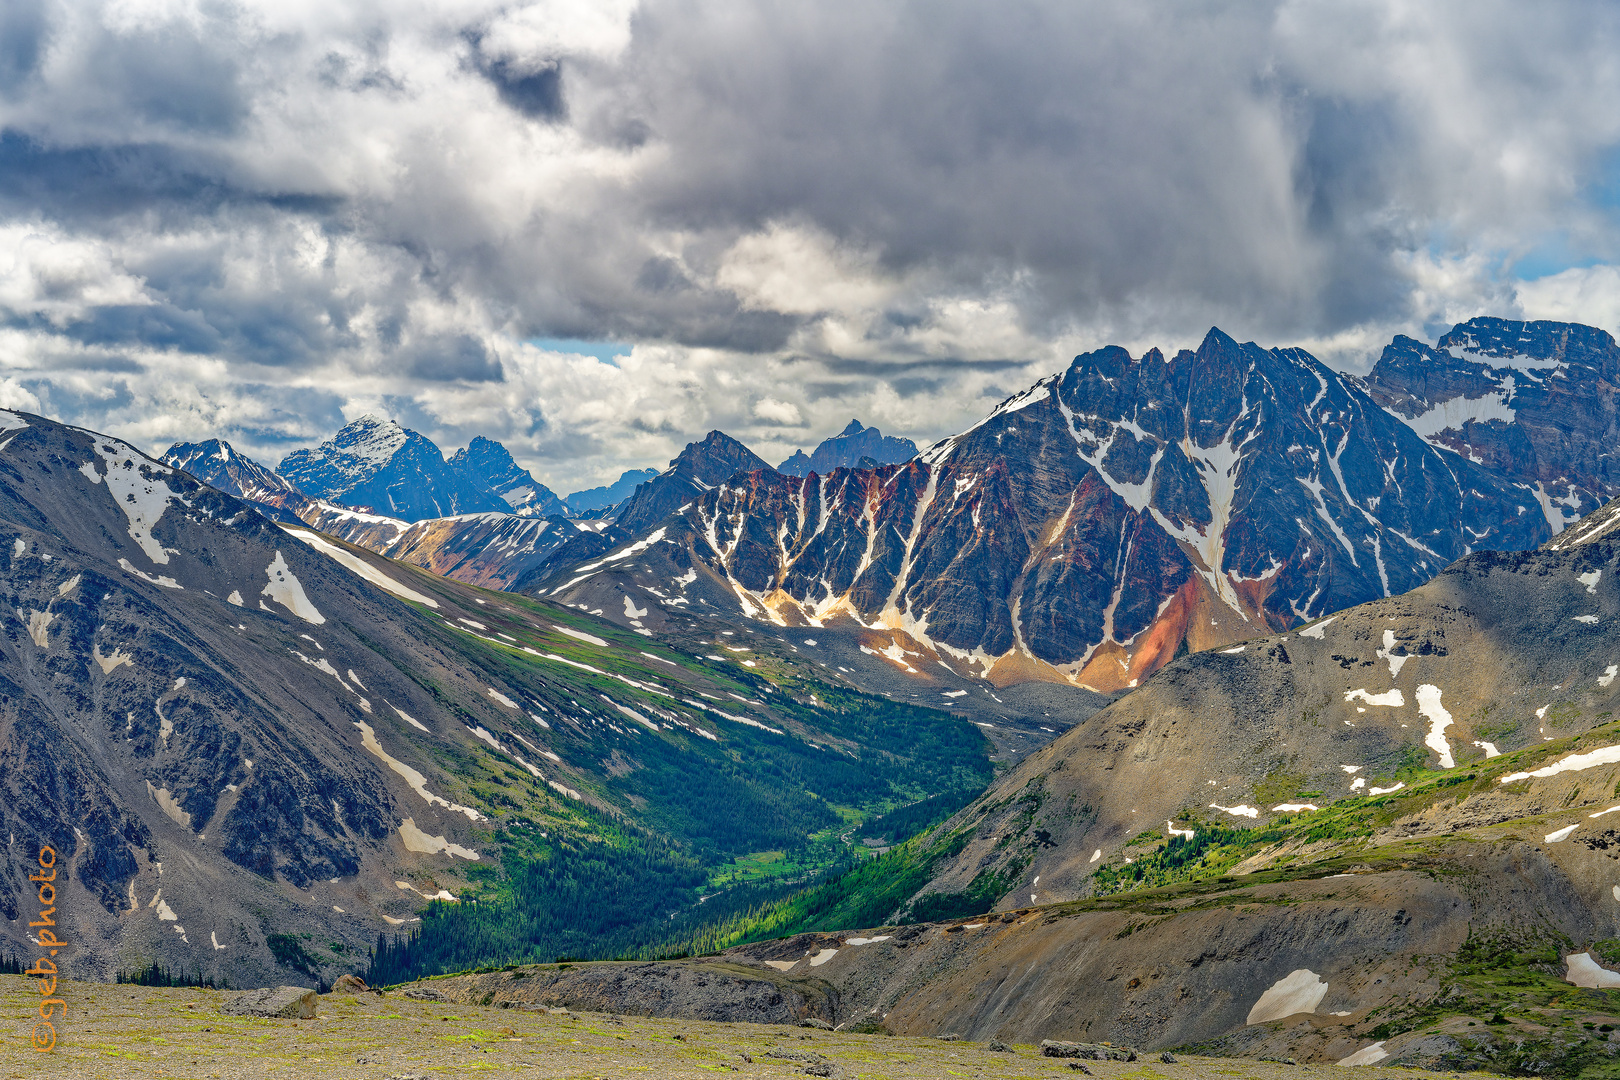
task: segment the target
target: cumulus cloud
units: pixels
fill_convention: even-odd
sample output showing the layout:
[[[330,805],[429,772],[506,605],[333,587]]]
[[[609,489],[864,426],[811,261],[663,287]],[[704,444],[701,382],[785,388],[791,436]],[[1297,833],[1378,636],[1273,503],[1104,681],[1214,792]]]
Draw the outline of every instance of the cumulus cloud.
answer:
[[[803,418],[797,406],[792,403],[766,397],[754,403],[752,410],[753,415],[764,423],[786,426],[802,426]]]
[[[384,410],[450,446],[487,433],[563,490],[615,478],[624,467],[661,463],[712,426],[738,434],[770,461],[841,427],[850,415],[923,442],[973,422],[989,404],[1087,347],[1193,345],[1210,324],[1268,344],[1300,344],[1347,368],[1364,369],[1394,331],[1428,336],[1478,312],[1575,319],[1615,328],[1615,151],[1620,142],[1620,10],[1608,4],[1286,0],[1208,5],[1083,2],[774,5],[676,0],[411,0],[405,3],[85,0],[4,9],[0,22],[0,396],[147,443],[222,434],[271,462],[366,410]],[[613,362],[532,345],[557,339],[633,343]]]

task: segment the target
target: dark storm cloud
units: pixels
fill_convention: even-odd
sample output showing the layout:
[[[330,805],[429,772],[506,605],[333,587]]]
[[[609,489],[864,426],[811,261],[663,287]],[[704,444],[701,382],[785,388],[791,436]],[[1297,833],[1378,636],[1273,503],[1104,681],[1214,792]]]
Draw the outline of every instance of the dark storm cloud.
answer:
[[[45,214],[58,221],[111,224],[108,219],[130,214],[157,214],[177,224],[232,208],[265,210],[298,215],[329,216],[343,205],[343,197],[327,193],[256,189],[238,185],[230,162],[219,154],[156,143],[137,144],[118,142],[87,146],[50,146],[39,138],[12,130],[0,130],[0,208],[12,215]]]
[[[432,338],[412,344],[397,357],[400,369],[420,379],[432,382],[459,381],[480,382],[503,381],[504,372],[499,361],[478,338],[463,334]]]
[[[814,411],[823,386],[840,400],[886,385],[888,409],[914,402],[918,423],[958,423],[991,379],[1109,340],[1191,343],[1211,324],[1270,345],[1347,336],[1347,351],[1487,306],[1508,315],[1516,295],[1502,268],[1529,251],[1558,250],[1571,266],[1620,258],[1608,177],[1620,138],[1620,7],[1599,3],[1400,2],[929,2],[786,4],[589,0],[411,6],[332,3],[294,13],[271,3],[164,4],[0,5],[0,223],[19,261],[0,265],[0,325],[11,331],[14,369],[58,370],[61,354],[84,350],[83,363],[177,364],[176,428],[224,416],[245,432],[290,432],[296,404],[265,393],[274,377],[320,381],[330,396],[308,406],[328,422],[335,400],[360,409],[387,397],[444,403],[452,392],[541,455],[726,422],[770,424]],[[673,350],[619,374],[520,355],[524,339],[637,342]],[[591,397],[610,376],[640,403],[604,420]],[[115,407],[46,388],[51,399],[111,417]],[[766,370],[785,374],[785,385],[752,386]]]
[[[183,311],[168,305],[103,305],[92,308],[87,318],[67,323],[61,330],[65,335],[85,345],[120,347],[138,345],[196,354],[210,354],[218,351],[222,344],[222,336],[195,313]],[[31,318],[30,323],[37,329],[46,329],[41,320]]]
[[[970,288],[1022,270],[1025,314],[1043,324],[1104,315],[1112,322],[1131,303],[1165,309],[1183,303],[1251,321],[1268,333],[1322,333],[1401,312],[1412,285],[1395,256],[1421,248],[1472,211],[1452,186],[1466,177],[1477,201],[1522,200],[1522,211],[1541,217],[1558,186],[1490,172],[1506,148],[1541,142],[1534,129],[1555,103],[1612,80],[1616,11],[1596,5],[1567,5],[1543,18],[1502,6],[1427,5],[1433,37],[1416,50],[1395,35],[1349,79],[1317,69],[1315,52],[1335,45],[1309,36],[1315,18],[1324,37],[1336,30],[1332,7],[1304,4],[986,5],[935,1],[885,7],[830,4],[786,18],[779,9],[736,17],[700,3],[659,4],[645,10],[628,60],[655,136],[680,152],[646,184],[649,206],[661,219],[686,228],[749,229],[793,214],[843,239],[877,246],[891,269],[930,268],[941,280]],[[1592,73],[1586,88],[1563,84],[1519,60],[1518,24],[1535,22],[1536,55]],[[1364,35],[1397,21],[1399,4],[1349,6]],[[1582,169],[1581,148],[1552,132],[1560,169]],[[1453,61],[1448,70],[1414,68],[1415,52]],[[1588,133],[1599,142],[1615,138],[1611,121]],[[1478,116],[1447,103],[1473,95]]]
[[[1319,333],[1399,312],[1411,286],[1391,255],[1423,246],[1449,207],[1429,177],[1434,118],[1392,72],[1365,72],[1358,85],[1323,85],[1280,24],[1333,19],[1311,4],[980,4],[947,0],[884,6],[837,2],[800,10],[667,0],[638,10],[628,48],[613,59],[522,54],[491,36],[490,21],[437,42],[513,109],[617,146],[628,123],[662,149],[660,167],[580,198],[580,207],[606,199],[608,216],[570,222],[571,206],[547,206],[502,244],[488,222],[424,214],[460,198],[450,187],[478,178],[429,173],[384,201],[354,191],[356,227],[419,255],[424,282],[446,274],[471,285],[526,327],[758,351],[780,349],[803,319],[741,308],[708,278],[728,240],[777,220],[801,220],[840,241],[871,247],[890,273],[925,272],[933,290],[983,291],[1006,278],[1030,327],[1119,318],[1132,305],[1224,311],[1269,333]],[[293,215],[334,215],[346,194],[266,191],[264,175],[247,182],[241,128],[255,101],[286,91],[302,60],[296,48],[270,49],[268,81],[247,81],[239,10],[227,9],[199,27],[164,21],[119,33],[93,28],[80,47],[91,113],[124,115],[133,130],[184,134],[170,144],[59,143],[45,122],[38,143],[12,131],[0,144],[0,175],[11,202],[84,217],[176,202],[202,213],[253,200]],[[1466,73],[1482,77],[1514,43],[1512,9],[1478,5],[1435,10],[1478,13]],[[1566,61],[1589,58],[1614,29],[1614,14],[1578,5],[1592,20],[1544,18]],[[1500,74],[1545,94],[1480,136],[1510,138],[1560,91],[1549,79],[1512,66]],[[683,229],[692,252],[648,253],[640,229]],[[357,65],[325,48],[313,65],[336,94],[331,71]],[[890,314],[896,333],[929,323],[925,310]],[[391,31],[386,21],[365,40],[371,64]],[[389,75],[389,93],[414,81],[409,69]],[[1374,23],[1387,5],[1365,5],[1362,23]],[[49,31],[37,23],[20,40],[37,42]]]

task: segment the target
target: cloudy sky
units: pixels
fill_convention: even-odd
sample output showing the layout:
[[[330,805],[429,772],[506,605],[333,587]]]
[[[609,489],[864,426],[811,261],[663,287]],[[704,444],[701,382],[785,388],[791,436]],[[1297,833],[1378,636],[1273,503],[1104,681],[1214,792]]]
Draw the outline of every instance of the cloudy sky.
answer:
[[[1192,346],[1213,323],[1242,340],[1303,345],[1338,366],[1364,371],[1394,332],[1429,338],[1472,314],[1571,319],[1620,330],[1620,6],[1611,3],[1377,2],[823,2],[303,0],[0,0],[0,401],[115,433],[160,453],[171,441],[221,435],[271,463],[370,410],[397,417],[449,448],[486,433],[564,493],[667,458],[713,426],[739,436],[773,462],[858,418],[923,442],[968,425],[1003,396],[1098,344]]]

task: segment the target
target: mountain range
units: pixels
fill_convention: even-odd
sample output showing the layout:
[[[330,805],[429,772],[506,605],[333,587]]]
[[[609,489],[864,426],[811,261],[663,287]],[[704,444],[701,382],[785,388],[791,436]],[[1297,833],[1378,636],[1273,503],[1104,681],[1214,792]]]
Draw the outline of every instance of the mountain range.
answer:
[[[262,467],[202,459],[187,445],[169,451],[213,476],[242,473],[225,489],[270,503],[323,530],[440,573],[598,609],[595,590],[633,591],[652,604],[692,572],[705,609],[777,623],[824,627],[892,660],[906,674],[956,667],[1001,687],[1037,678],[1110,693],[1130,688],[1183,650],[1198,651],[1419,585],[1470,550],[1534,548],[1619,489],[1606,446],[1613,445],[1620,352],[1610,335],[1590,327],[1481,318],[1457,326],[1432,347],[1398,336],[1365,378],[1336,373],[1302,350],[1240,344],[1217,330],[1175,357],[1104,348],[1009,399],[973,428],[914,455],[911,445],[855,423],[776,471],[730,436],[711,431],[581,532],[556,516],[530,522],[464,514],[410,523],[322,498],[301,507]],[[288,459],[350,462],[330,474],[351,478],[398,448],[358,491],[407,489],[470,501],[521,473],[496,443],[474,442],[502,460],[477,475],[434,466],[439,454],[422,436],[363,417],[324,447]],[[638,562],[595,563],[616,548],[657,534],[661,542]],[[469,476],[460,495],[443,476]]]
[[[766,966],[831,986],[839,1022],[1018,1042],[1055,1038],[1355,1065],[1376,1063],[1566,1076],[1601,1076],[1619,1050],[1588,1016],[1609,1009],[1606,989],[1620,986],[1620,833],[1610,820],[1620,785],[1620,546],[1616,500],[1536,552],[1474,552],[1415,590],[1171,662],[1146,683],[1000,775],[982,796],[952,818],[839,881],[775,905],[719,938],[722,963]]]
[[[654,597],[692,574],[708,605],[756,620],[846,632],[920,678],[944,666],[1004,685],[1040,678],[1110,692],[1131,688],[1183,651],[1212,648],[1416,587],[1471,551],[1533,549],[1617,491],[1604,446],[1613,445],[1620,350],[1602,330],[1478,318],[1448,333],[1441,348],[1418,353],[1409,338],[1396,340],[1365,379],[1336,373],[1300,349],[1266,349],[1211,331],[1197,350],[1134,357],[1119,347],[1082,355],[1067,369],[1009,398],[980,423],[902,464],[802,478],[756,469],[701,494],[663,522],[637,521],[634,542],[659,541],[636,560],[558,564],[544,595],[593,606],[598,589],[637,589]]]
[[[1023,1043],[1052,1039],[1152,1052],[1171,1048],[1261,1059],[1573,1077],[1607,1075],[1620,1051],[1603,1028],[1620,972],[1620,827],[1611,822],[1620,785],[1620,500],[1612,501],[1535,552],[1473,552],[1414,590],[1172,661],[1149,680],[1010,767],[965,808],[839,878],[715,924],[681,945],[707,959],[646,966],[548,965],[436,983],[418,991],[442,1002],[505,1001],[724,1019],[758,1008],[743,988],[760,982],[841,1029]],[[656,990],[681,982],[711,989],[660,1000]]]
[[[57,894],[78,974],[202,971],[240,985],[327,979],[363,966],[378,980],[541,961],[419,991],[587,1007],[711,1016],[742,978],[859,1030],[1197,1047],[1229,1054],[1579,1076],[1613,1069],[1605,988],[1620,987],[1620,721],[1620,508],[1609,475],[1620,349],[1593,328],[1476,318],[1430,346],[1399,337],[1365,378],[1335,373],[1302,351],[1242,344],[1213,329],[1195,351],[1093,351],[909,460],[790,477],[715,431],[594,521],[509,512],[527,486],[488,445],[447,461],[426,439],[371,417],[294,463],[349,504],[314,494],[215,441],[177,446],[159,463],[122,441],[22,413],[0,413],[1,636],[0,811],[18,857],[48,842],[70,868]],[[716,953],[685,971],[710,993],[666,994],[676,966],[555,967],[557,958]],[[25,896],[0,882],[8,952],[26,955]],[[487,496],[509,507],[415,519],[376,513],[376,493],[401,514]]]
[[[580,517],[598,511],[609,510],[633,495],[637,486],[658,475],[658,469],[626,470],[613,484],[584,490],[565,496],[563,501],[569,510]]]
[[[367,415],[351,423],[320,448],[292,452],[276,472],[250,459],[222,440],[173,444],[163,459],[228,492],[260,504],[274,519],[305,525],[434,572],[483,586],[520,589],[544,579],[556,563],[595,556],[739,471],[770,470],[768,465],[739,442],[718,431],[687,447],[662,474],[652,469],[626,472],[614,485],[578,492],[561,499],[515,463],[505,446],[479,436],[447,459],[429,439],[394,422]],[[818,459],[892,446],[913,447],[909,441],[885,438],[853,421],[845,434],[825,441],[816,451]],[[391,512],[378,512],[375,501],[387,503]],[[868,438],[848,443],[854,430]]]
[[[299,525],[273,523],[249,502],[148,457],[122,441],[31,415],[0,412],[0,582],[7,614],[0,640],[1,823],[19,860],[48,844],[62,855],[56,932],[72,942],[76,978],[186,969],[245,986],[328,979],[362,960],[380,932],[413,921],[428,899],[473,900],[528,865],[549,867],[519,897],[531,913],[526,940],[544,954],[637,944],[667,932],[670,914],[737,872],[734,859],[765,850],[795,853],[787,866],[762,866],[747,879],[768,882],[846,859],[841,813],[872,814],[946,790],[967,796],[990,779],[992,743],[961,716],[861,694],[846,674],[813,663],[814,650],[744,633],[705,639],[683,651],[583,613],[419,571]],[[12,877],[0,882],[6,955],[26,954],[26,898]]]

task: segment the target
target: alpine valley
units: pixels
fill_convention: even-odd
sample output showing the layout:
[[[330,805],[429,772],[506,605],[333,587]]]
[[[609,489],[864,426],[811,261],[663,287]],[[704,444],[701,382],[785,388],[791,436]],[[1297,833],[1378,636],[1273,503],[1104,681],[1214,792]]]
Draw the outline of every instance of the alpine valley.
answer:
[[[464,941],[464,959],[525,941],[521,956],[637,951],[685,924],[677,914],[718,890],[770,889],[846,860],[852,822],[933,798],[944,817],[991,779],[990,746],[978,727],[948,713],[863,695],[778,640],[743,631],[686,653],[577,611],[432,575],[306,528],[274,523],[249,503],[146,456],[124,442],[29,415],[0,412],[0,555],[7,616],[0,644],[0,817],[18,866],[49,844],[62,858],[54,918],[76,977],[205,977],[239,986],[325,980],[364,966],[380,931],[414,925],[427,901],[464,902],[516,890],[526,916],[515,937]],[[36,911],[19,875],[0,878],[7,955],[26,955]]]
[[[971,429],[921,449],[858,424],[774,469],[734,438],[713,431],[589,518],[484,439],[449,457],[418,433],[369,415],[269,470],[219,440],[173,446],[160,463],[121,441],[26,414],[0,413],[0,580],[9,616],[0,643],[1,809],[16,861],[48,842],[69,868],[58,899],[76,976],[163,972],[256,985],[360,971],[385,984],[462,971],[405,992],[428,999],[780,1022],[817,1018],[849,1030],[1034,1042],[1051,1038],[1350,1064],[1392,1063],[1590,1077],[1619,1071],[1620,899],[1620,582],[1620,477],[1613,466],[1620,346],[1593,327],[1477,318],[1429,344],[1398,337],[1364,378],[1337,372],[1300,350],[1241,344],[1217,330],[1177,356],[1103,348],[1009,398]],[[0,893],[10,951],[27,956],[27,897],[9,880]]]

